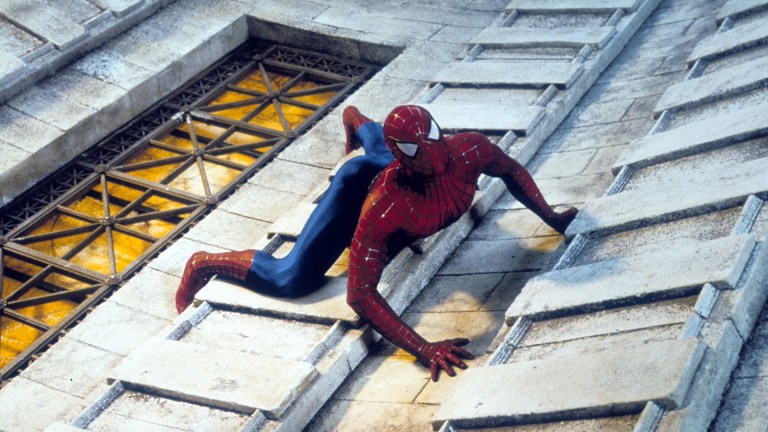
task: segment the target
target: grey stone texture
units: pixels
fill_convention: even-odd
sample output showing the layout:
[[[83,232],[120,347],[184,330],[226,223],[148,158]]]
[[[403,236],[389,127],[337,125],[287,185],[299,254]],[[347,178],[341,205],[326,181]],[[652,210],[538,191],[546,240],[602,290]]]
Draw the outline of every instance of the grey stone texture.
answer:
[[[602,233],[619,231],[651,224],[656,222],[673,220],[688,215],[700,214],[705,209],[718,209],[730,207],[745,200],[749,195],[762,193],[768,189],[768,177],[762,175],[768,165],[768,160],[764,158],[750,161],[736,166],[725,172],[717,167],[701,170],[693,176],[682,175],[672,175],[654,181],[652,189],[657,193],[647,194],[648,187],[608,196],[588,202],[566,232],[568,236],[572,237],[579,233]],[[697,188],[692,188],[690,184],[695,184]]]
[[[314,367],[308,363],[267,357],[169,340],[157,340],[146,342],[126,358],[111,374],[111,379],[118,380],[128,385],[134,385],[183,400],[200,403],[248,414],[258,409],[270,416],[279,417],[291,403],[297,394],[316,374]],[[257,380],[252,378],[253,371],[259,371]],[[189,379],[191,373],[196,379]],[[165,359],[175,359],[171,363]]]
[[[763,0],[728,0],[720,10],[717,15],[718,20],[721,20],[727,17],[735,16],[749,12],[753,10],[763,8],[767,3]]]
[[[691,155],[714,148],[741,141],[747,138],[761,134],[765,131],[765,125],[762,121],[768,108],[768,104],[755,104],[726,111],[718,115],[718,128],[707,127],[712,121],[708,119],[689,122],[681,126],[644,137],[632,143],[616,162],[613,169],[616,173],[624,166],[629,166],[636,169]]]
[[[599,1],[552,0],[544,0],[540,1],[530,0],[514,0],[507,5],[507,10],[530,11],[607,11],[618,9],[632,10],[636,8],[639,2],[638,0],[621,0]]]
[[[442,129],[455,130],[500,131],[516,130],[524,133],[533,128],[542,117],[544,108],[536,106],[525,106],[500,104],[496,105],[484,104],[472,105],[444,104],[423,104],[424,108],[428,110]]]
[[[78,118],[72,106],[100,112],[90,124],[111,124],[110,118],[130,118],[141,103],[160,93],[249,33],[322,46],[362,58],[391,59],[398,50],[404,53],[346,100],[380,121],[394,104],[421,101],[446,65],[468,69],[430,103],[457,112],[459,106],[532,106],[542,114],[509,151],[526,163],[543,144],[543,150],[530,165],[548,200],[557,206],[587,202],[587,211],[610,180],[608,169],[627,143],[645,134],[652,124],[649,110],[668,85],[682,75],[690,51],[715,20],[712,4],[665,1],[620,56],[619,51],[658,1],[583,2],[569,1],[431,2],[420,4],[364,3],[349,14],[350,7],[330,0],[284,4],[280,2],[179,0],[146,23],[169,30],[130,31],[54,78],[65,88],[98,88],[87,98],[71,98],[54,108],[62,131]],[[100,410],[91,426],[95,428],[250,430],[261,420],[265,430],[301,430],[319,410],[308,430],[378,430],[387,427],[411,430],[427,427],[434,412],[449,420],[447,394],[463,381],[442,377],[439,383],[427,383],[427,373],[405,353],[373,342],[370,329],[345,330],[355,318],[343,301],[343,278],[337,278],[318,304],[281,306],[244,289],[216,281],[200,292],[199,305],[178,319],[175,329],[186,328],[182,342],[166,341],[155,351],[150,342],[130,352],[128,364],[154,364],[143,386],[161,394],[122,394],[114,406],[121,411]],[[701,429],[713,412],[743,334],[749,334],[750,318],[739,321],[739,313],[754,317],[760,302],[755,275],[743,285],[726,276],[733,289],[722,291],[709,320],[698,321],[698,339],[679,340],[692,307],[693,297],[619,308],[536,322],[506,370],[540,365],[562,365],[562,376],[575,364],[593,368],[597,377],[606,381],[606,370],[618,371],[618,379],[607,381],[605,398],[581,385],[572,388],[595,419],[578,421],[556,409],[573,406],[564,394],[555,404],[524,415],[542,422],[530,430],[631,430],[648,397],[658,398],[666,408],[681,407],[665,414],[659,430],[676,425]],[[488,355],[504,337],[504,312],[527,279],[551,266],[562,249],[562,238],[541,223],[520,217],[528,213],[507,197],[494,204],[504,185],[485,180],[472,213],[452,229],[397,258],[387,269],[391,303],[417,330],[432,338],[471,336],[471,350],[480,357],[469,366],[479,372]],[[214,226],[252,224],[262,241],[268,223],[284,220],[317,194],[317,186],[343,155],[341,109],[335,110],[277,158],[301,169],[297,172],[275,164],[274,172],[258,175],[219,208],[223,216],[199,225],[113,296],[101,317],[141,316],[158,326],[176,317],[172,299],[185,259],[198,248],[214,251],[251,246],[242,231],[220,236]],[[540,28],[539,33],[568,26],[570,41],[593,31],[613,33],[603,27],[617,8],[625,12],[614,16],[615,36],[590,43],[595,52],[566,65],[583,73],[567,77],[550,99],[540,98],[543,89],[518,89],[515,69],[496,69],[504,78],[474,76],[483,64],[552,64],[541,60],[489,60],[495,56],[519,56],[518,42],[504,42],[474,62],[452,63],[473,46],[472,37],[500,22],[505,7],[522,11],[509,28]],[[246,363],[279,350],[288,360],[271,357],[266,363],[283,365],[306,359],[317,374],[306,386],[291,380],[288,399],[283,391],[271,394],[269,418],[241,414],[220,416],[221,410],[179,400],[208,400],[220,407],[233,401],[209,388],[201,390],[186,382],[170,386],[168,352],[219,360],[239,377],[202,373],[202,381],[222,378],[208,387],[225,388],[233,381],[248,388],[256,384]],[[83,404],[78,396],[50,402],[30,427],[16,416],[0,416],[0,429],[35,430],[72,418],[60,414]],[[636,194],[623,197],[630,213],[629,199],[651,194],[647,185],[673,189],[673,200],[713,172],[695,172],[690,182],[680,175],[668,183],[639,183]],[[151,2],[111,1],[112,15],[97,14],[82,26],[90,29],[142,11]],[[763,194],[730,178],[702,183],[716,193],[722,180],[732,195],[715,205],[738,205],[746,192]],[[513,120],[488,112],[459,120],[458,128],[504,127]],[[17,116],[44,106],[36,89],[5,106]],[[143,49],[151,40],[167,34],[161,49],[180,48],[176,61]],[[699,343],[694,354],[702,363],[654,360],[661,353],[680,353]],[[645,363],[665,373],[623,374],[623,367]],[[2,136],[10,155],[32,154],[22,143]],[[533,45],[563,43],[562,31],[554,30]],[[122,349],[80,329],[79,337],[115,350]],[[632,405],[631,415],[602,419],[614,408]],[[506,399],[522,405],[519,394],[543,389],[514,383],[521,390]],[[702,271],[728,273],[728,256]],[[549,141],[543,142],[581,98],[581,104]],[[735,175],[758,176],[762,165],[755,163],[749,171],[737,166]],[[640,202],[648,214],[676,205]],[[551,367],[536,369],[544,382],[556,382]],[[0,391],[0,401],[15,394],[14,381]],[[172,406],[174,414],[161,419],[157,406]],[[284,342],[299,336],[303,342],[290,351]],[[597,85],[583,98],[585,91],[607,66]],[[275,231],[295,234],[300,223]],[[214,298],[231,291],[232,297],[217,304]],[[168,419],[177,416],[191,420],[183,425]],[[690,152],[710,149],[685,143]],[[587,232],[610,233],[597,224]],[[469,233],[472,238],[447,259]],[[667,220],[651,215],[641,223]],[[654,386],[621,385],[647,381]],[[144,373],[134,369],[127,374],[134,378]],[[184,65],[178,60],[191,57],[197,60]],[[41,81],[43,92],[55,86]],[[271,340],[263,331],[282,336]],[[635,320],[622,321],[624,311]],[[550,73],[542,68],[528,75]],[[455,413],[473,408],[463,404]],[[477,396],[493,389],[479,388]]]
[[[693,340],[655,343],[603,354],[525,362],[468,370],[434,416],[435,425],[447,420],[457,425],[474,427],[515,422],[530,422],[567,416],[594,417],[638,411],[638,407],[651,400],[668,409],[674,409],[683,404],[688,389],[705,351],[704,346]]]
[[[762,22],[757,21],[742,25],[727,31],[710,36],[700,43],[695,48],[688,58],[689,64],[701,59],[707,60],[719,58],[738,51],[748,49],[757,45],[763,44],[768,38],[768,32]]]
[[[433,78],[434,82],[452,85],[477,86],[496,86],[511,85],[541,87],[545,87],[551,84],[567,87],[572,84],[582,71],[581,66],[562,61],[543,61],[539,60],[525,61],[489,61],[463,62],[455,62],[448,65]]]
[[[763,85],[768,79],[766,75],[766,61],[763,57],[759,57],[736,65],[729,68],[703,75],[698,78],[681,82],[668,88],[653,110],[657,113],[671,109],[683,109],[739,94]]]
[[[597,48],[602,48],[615,33],[615,29],[609,25],[604,27],[571,29],[553,29],[543,34],[510,27],[488,27],[473,38],[472,42],[488,48],[492,47],[513,48],[538,47],[571,47],[580,48],[585,45],[591,45]]]
[[[653,295],[669,296],[709,283],[726,287],[735,287],[755,246],[754,240],[750,237],[734,236],[668,251],[660,251],[645,255],[632,256],[549,272],[530,281],[507,311],[507,320],[511,321],[519,316],[542,317],[579,311],[592,311]]]

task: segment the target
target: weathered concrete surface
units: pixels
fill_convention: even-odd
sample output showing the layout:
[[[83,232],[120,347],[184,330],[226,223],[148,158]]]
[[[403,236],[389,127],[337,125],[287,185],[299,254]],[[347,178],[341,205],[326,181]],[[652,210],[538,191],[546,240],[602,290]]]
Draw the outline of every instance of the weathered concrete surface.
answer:
[[[147,342],[131,353],[111,374],[111,379],[183,400],[202,403],[247,414],[259,409],[271,416],[278,417],[287,409],[297,394],[316,374],[315,368],[308,363],[253,355],[229,350],[219,349],[169,340],[158,340],[153,343]],[[253,378],[257,370],[259,379]],[[173,363],[166,360],[173,359]]]
[[[587,416],[594,417],[640,411],[639,407],[651,400],[668,409],[674,409],[682,404],[694,375],[704,353],[704,347],[695,340],[654,343],[631,349],[597,355],[585,355],[578,358],[543,360],[473,369],[464,374],[448,399],[444,401],[434,418],[435,425],[447,420],[460,426],[485,426],[534,422],[544,420],[570,419]]]
[[[544,108],[537,106],[525,106],[500,104],[496,105],[486,104],[471,105],[449,104],[423,104],[422,106],[427,109],[441,128],[449,130],[506,131],[512,130],[519,131],[524,134],[530,129],[534,127],[544,114]]]
[[[763,120],[768,113],[768,103],[759,103],[731,110],[718,115],[718,123],[716,128],[709,127],[713,121],[709,119],[690,122],[675,128],[646,136],[632,143],[616,162],[613,169],[616,173],[624,166],[629,166],[636,169],[687,156],[763,134],[768,128]]]
[[[597,48],[602,48],[616,32],[615,28],[608,26],[603,27],[572,29],[552,29],[543,34],[510,27],[490,27],[482,31],[472,39],[472,43],[480,44],[487,48],[542,47],[569,47],[580,48],[585,45],[591,45]]]
[[[719,33],[708,37],[696,46],[688,58],[689,64],[697,60],[702,59],[711,60],[742,50],[751,48],[764,43],[768,40],[768,31],[762,21],[755,21],[755,22],[744,24],[725,32]]]
[[[482,86],[507,86],[514,85],[518,86],[545,87],[551,84],[567,87],[572,84],[582,71],[581,66],[562,61],[490,61],[464,62],[456,62],[448,65],[433,78],[433,82],[442,83],[449,85]]]
[[[706,210],[727,208],[744,201],[750,195],[755,194],[759,196],[768,191],[768,176],[763,175],[768,165],[768,157],[745,162],[726,171],[716,167],[700,171],[691,176],[683,175],[670,176],[659,180],[652,187],[654,193],[647,193],[648,187],[624,192],[589,201],[566,231],[566,236],[572,237],[578,234],[613,232],[676,219],[686,215],[702,214]]]
[[[633,10],[639,2],[638,0],[583,1],[571,0],[514,0],[507,5],[507,10],[530,11],[605,11],[609,11],[617,9]]]
[[[748,236],[734,236],[672,250],[611,260],[549,272],[530,281],[507,311],[507,319],[510,323],[519,316],[526,315],[535,318],[581,311],[594,311],[622,303],[630,299],[639,299],[652,296],[671,296],[707,283],[734,288],[755,246],[754,239]]]
[[[768,81],[768,74],[767,70],[768,62],[764,57],[759,57],[726,69],[703,75],[698,78],[681,82],[670,87],[655,106],[654,111],[657,115],[665,110],[674,109],[678,110],[692,107],[719,99],[736,95],[761,86]]]

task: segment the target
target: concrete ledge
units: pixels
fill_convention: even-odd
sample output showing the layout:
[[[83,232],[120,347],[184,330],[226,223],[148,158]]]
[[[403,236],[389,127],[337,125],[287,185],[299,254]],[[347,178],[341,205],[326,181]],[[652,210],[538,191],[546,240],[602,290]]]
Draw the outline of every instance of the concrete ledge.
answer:
[[[617,306],[630,300],[636,302],[645,297],[666,297],[678,295],[688,289],[697,289],[706,283],[711,283],[717,286],[735,288],[755,247],[755,240],[750,236],[741,235],[727,237],[667,251],[611,260],[549,272],[530,280],[506,312],[507,323],[511,323],[522,315],[535,320],[587,311],[595,311]]]
[[[566,236],[572,238],[579,233],[594,237],[631,229],[734,206],[743,203],[749,195],[765,196],[768,191],[768,176],[764,175],[768,167],[768,157],[739,164],[724,172],[720,167],[688,173],[678,176],[668,176],[652,185],[615,194],[588,201],[566,231]],[[647,187],[652,187],[654,193],[648,193]]]
[[[585,355],[575,358],[550,359],[470,369],[460,376],[448,399],[444,401],[433,419],[433,425],[436,429],[446,420],[459,427],[477,427],[496,426],[639,413],[649,400],[667,409],[673,409],[683,405],[691,382],[705,352],[705,346],[697,341],[690,340],[650,343],[607,353]]]
[[[693,107],[742,93],[761,86],[768,82],[768,57],[759,57],[737,65],[692,79],[675,84],[668,88],[654,108],[654,114],[658,115],[665,110],[679,110]]]
[[[606,1],[592,0],[514,0],[507,5],[506,9],[530,12],[599,12],[612,11],[618,9],[623,9],[627,11],[633,11],[641,0],[610,0]]]
[[[545,108],[533,105],[522,107],[499,104],[495,105],[485,104],[480,105],[458,104],[422,104],[432,115],[442,129],[447,130],[506,131],[512,130],[526,133],[535,126],[544,114]]]
[[[753,11],[768,7],[768,1],[764,0],[729,0],[722,8],[719,12],[716,17],[719,23],[727,17],[732,17],[744,14]]]
[[[312,380],[316,373],[314,367],[307,363],[252,355],[235,351],[211,348],[169,340],[148,340],[124,360],[111,374],[110,381],[121,381],[124,385],[149,390],[158,394],[249,414],[258,409],[270,417],[277,418],[285,411],[302,388]],[[253,379],[254,371],[258,371],[258,379]]]
[[[531,87],[545,87],[549,85],[555,85],[567,88],[578,78],[582,71],[582,66],[563,61],[541,61],[537,60],[527,61],[495,61],[488,60],[472,62],[455,62],[448,65],[433,78],[432,82],[455,86],[493,86],[512,87],[516,86]]]
[[[513,27],[489,27],[473,38],[471,43],[480,44],[487,48],[527,48],[550,47],[563,47],[580,48],[585,45],[591,45],[596,48],[602,48],[616,32],[615,27],[607,27],[567,29],[552,28],[545,32],[533,32],[528,29],[520,29]]]
[[[719,115],[715,125],[711,119],[690,122],[675,128],[644,137],[634,142],[621,155],[611,169],[616,173],[626,165],[636,169],[707,151],[733,143],[755,137],[765,133],[768,129],[765,119],[768,114],[768,103],[760,103],[727,111]]]
[[[701,41],[694,49],[687,59],[690,66],[697,60],[702,59],[710,60],[718,58],[746,49],[763,44],[768,40],[768,28],[763,21],[757,21],[738,26],[728,31],[715,34]]]

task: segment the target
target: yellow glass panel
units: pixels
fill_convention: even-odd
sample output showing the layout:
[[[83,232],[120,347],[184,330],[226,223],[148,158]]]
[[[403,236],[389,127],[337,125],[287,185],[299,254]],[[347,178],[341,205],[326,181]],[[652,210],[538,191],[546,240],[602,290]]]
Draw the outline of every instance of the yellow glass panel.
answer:
[[[20,353],[32,344],[43,332],[6,317],[0,317],[0,367],[3,367],[11,361]],[[54,327],[58,322],[71,312],[77,304],[67,300],[48,303],[38,306],[22,308],[15,311],[21,314],[34,318]],[[22,282],[7,276],[10,269],[31,276],[41,271],[40,266],[5,255],[3,261],[5,270],[2,284],[3,288],[2,297],[6,298],[20,287]],[[75,281],[62,275],[52,275],[44,280],[59,285],[58,281],[66,279],[66,287],[81,285],[81,281]],[[34,288],[22,296],[21,299],[27,299],[48,294],[48,292]]]
[[[193,142],[189,139],[180,137],[173,135],[169,134],[157,139],[166,144],[186,150],[194,150],[194,146]],[[201,145],[203,143],[198,143]]]
[[[236,176],[240,174],[240,171],[233,169],[207,161],[204,161],[203,165],[211,192],[216,193],[233,180]],[[195,194],[205,196],[205,191],[197,163],[187,169],[178,177],[168,184],[169,186]]]
[[[28,247],[45,254],[59,258],[63,257],[90,234],[88,232],[79,234],[66,236],[55,239],[24,244]],[[56,212],[47,218],[32,231],[24,233],[24,235],[34,235],[45,234],[88,225],[88,222],[73,218]],[[94,230],[98,228],[94,227]]]
[[[324,105],[326,103],[337,94],[337,91],[327,91],[308,95],[293,97],[292,98],[300,101],[309,103],[320,106]],[[303,80],[291,87],[289,92],[293,92],[317,88],[326,85],[318,82],[307,80]]]
[[[264,101],[260,100],[254,100],[254,96],[241,93],[234,91],[225,91],[210,104],[211,109],[210,112],[219,116],[239,121],[243,119],[260,105]],[[243,106],[219,110],[215,109],[217,105],[219,105],[248,100],[253,100],[253,102]]]
[[[91,195],[86,195],[76,200],[70,202],[65,206],[84,214],[93,216],[97,218],[106,216],[104,208],[104,204],[101,198],[102,194],[102,188],[100,184],[93,187]],[[122,208],[121,206],[110,200],[109,211],[111,215],[118,213]]]
[[[173,229],[176,225],[175,223],[160,219],[153,219],[148,221],[131,224],[127,224],[126,226],[134,230],[160,239]],[[185,217],[188,215],[183,215],[181,216]]]
[[[109,245],[106,232],[92,241],[81,251],[69,260],[74,263],[94,271],[107,275],[111,274],[111,269],[109,257]],[[137,258],[152,245],[145,241],[114,230],[112,232],[114,248],[116,272],[120,272]]]
[[[283,103],[280,106],[287,121],[291,129],[295,129],[305,121],[307,117],[308,117],[314,113],[314,111],[296,106]]]
[[[242,132],[236,131],[226,138],[226,142],[233,145],[244,145],[256,143],[266,140],[266,138],[259,136]]]
[[[42,335],[43,332],[5,317],[0,317],[0,367],[4,367]]]
[[[264,128],[271,129],[281,133],[285,130],[274,105],[270,104],[248,121],[249,123],[260,126]]]
[[[162,183],[171,173],[175,169],[183,163],[181,162],[173,162],[167,164],[136,170],[125,170],[130,174],[140,178],[155,182]],[[147,146],[126,162],[126,165],[130,164],[161,160],[180,156],[180,154],[172,152],[152,146]]]
[[[215,154],[216,158],[239,164],[247,166],[255,162],[258,159],[255,157],[247,154],[236,152],[230,153]]]
[[[193,125],[195,133],[198,138],[202,137],[212,140],[225,133],[227,128],[201,121],[193,120]],[[185,122],[176,129],[189,133],[190,133],[189,125]],[[204,147],[204,143],[199,140],[199,146]],[[192,148],[191,143],[189,148]]]
[[[263,93],[268,93],[269,90],[264,81],[263,76],[259,69],[255,69],[253,72],[235,83],[236,86]],[[294,77],[274,72],[267,72],[268,79],[273,91],[277,91],[283,88]]]

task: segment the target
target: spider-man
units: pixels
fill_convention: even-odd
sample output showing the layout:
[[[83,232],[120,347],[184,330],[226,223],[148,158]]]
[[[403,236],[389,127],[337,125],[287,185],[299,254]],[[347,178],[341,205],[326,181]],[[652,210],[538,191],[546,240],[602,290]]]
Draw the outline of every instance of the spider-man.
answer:
[[[252,250],[219,254],[195,253],[188,262],[176,298],[177,309],[182,312],[191,302],[195,294],[213,274],[241,281],[252,289],[276,296],[297,296],[321,287],[325,273],[344,249],[350,247],[347,302],[370,326],[391,342],[412,354],[431,371],[431,377],[436,382],[441,369],[451,376],[455,375],[454,367],[467,368],[462,358],[473,358],[472,354],[461,348],[469,340],[460,338],[430,343],[402,321],[376,289],[386,262],[408,244],[437,232],[462,216],[470,208],[480,173],[501,178],[513,196],[561,234],[577,214],[575,207],[558,213],[548,205],[528,172],[480,133],[470,132],[445,137],[427,110],[417,105],[398,106],[388,115],[382,127],[364,116],[353,106],[344,110],[347,153],[362,145],[366,155],[351,159],[341,168],[302,231],[289,255],[282,259],[276,259],[265,253]]]

